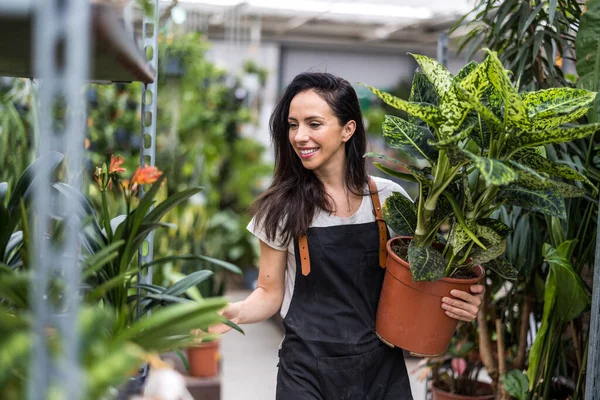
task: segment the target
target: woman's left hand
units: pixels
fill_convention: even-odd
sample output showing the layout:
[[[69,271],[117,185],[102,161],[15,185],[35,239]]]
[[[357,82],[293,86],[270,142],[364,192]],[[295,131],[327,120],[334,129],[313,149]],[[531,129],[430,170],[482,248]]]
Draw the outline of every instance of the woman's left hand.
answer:
[[[474,285],[470,287],[470,293],[468,292],[457,290],[452,290],[450,294],[454,297],[443,297],[441,306],[445,311],[446,315],[452,318],[463,321],[470,322],[476,318],[481,308],[485,290],[485,286],[481,285]]]

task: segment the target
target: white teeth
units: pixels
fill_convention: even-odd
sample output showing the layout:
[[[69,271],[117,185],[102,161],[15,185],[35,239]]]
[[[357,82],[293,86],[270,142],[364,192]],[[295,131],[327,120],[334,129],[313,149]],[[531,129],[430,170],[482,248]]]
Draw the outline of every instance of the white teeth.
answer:
[[[319,149],[317,148],[313,149],[305,150],[300,150],[300,152],[302,155],[306,155],[311,154],[317,151]]]

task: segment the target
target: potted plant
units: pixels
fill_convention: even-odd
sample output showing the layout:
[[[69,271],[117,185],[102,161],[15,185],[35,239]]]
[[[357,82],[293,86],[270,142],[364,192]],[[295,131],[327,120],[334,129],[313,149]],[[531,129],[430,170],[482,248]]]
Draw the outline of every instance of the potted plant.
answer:
[[[431,391],[433,400],[465,399],[478,400],[491,400],[496,398],[494,387],[490,383],[486,383],[479,380],[479,376],[484,367],[478,352],[477,340],[478,336],[476,328],[473,324],[460,323],[457,329],[457,333],[452,337],[447,351],[444,355],[425,359],[420,363],[420,367],[427,376]]]
[[[207,333],[203,330],[197,330],[193,333],[196,339],[191,345],[187,347],[187,359],[189,366],[189,372],[190,376],[207,378],[216,376],[219,371],[221,357],[220,352],[220,335]]]
[[[401,168],[393,168],[376,162],[377,167],[390,175],[418,183],[419,194],[416,204],[396,192],[387,199],[382,210],[388,225],[398,236],[387,243],[388,261],[377,317],[376,331],[384,341],[421,355],[436,355],[444,352],[457,323],[440,308],[441,297],[450,295],[452,289],[468,290],[470,285],[483,277],[485,267],[508,279],[514,279],[517,271],[502,257],[510,229],[492,215],[503,204],[510,204],[565,219],[564,198],[581,196],[584,192],[581,187],[556,180],[551,176],[589,183],[586,177],[573,169],[545,158],[541,146],[585,137],[597,131],[600,124],[577,125],[573,122],[585,114],[595,99],[595,93],[579,89],[561,88],[519,93],[495,53],[489,52],[483,63],[471,62],[455,76],[434,60],[420,55],[414,56],[421,69],[415,74],[410,99],[406,101],[369,87],[384,102],[409,114],[408,120],[387,115],[383,127],[384,138],[389,147],[402,150],[420,162],[411,165],[371,153]],[[449,221],[450,230],[446,236],[440,236],[442,224]]]

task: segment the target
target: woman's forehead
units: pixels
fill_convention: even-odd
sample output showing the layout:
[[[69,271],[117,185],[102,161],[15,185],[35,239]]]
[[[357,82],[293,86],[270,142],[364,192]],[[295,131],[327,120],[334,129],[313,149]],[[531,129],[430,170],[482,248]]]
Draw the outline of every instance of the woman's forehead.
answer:
[[[311,115],[323,117],[328,117],[333,116],[332,111],[327,102],[317,93],[311,90],[298,93],[291,101],[289,111],[289,117],[293,118],[300,117],[305,119],[307,115]]]

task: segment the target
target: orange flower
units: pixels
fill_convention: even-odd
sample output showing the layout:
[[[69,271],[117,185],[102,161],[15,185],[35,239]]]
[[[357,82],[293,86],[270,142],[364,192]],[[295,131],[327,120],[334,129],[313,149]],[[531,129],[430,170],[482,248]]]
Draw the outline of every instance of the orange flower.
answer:
[[[121,168],[122,163],[123,165],[124,159],[121,155],[117,155],[117,157],[114,157],[114,155],[111,155],[111,159],[109,171],[110,174],[115,173],[121,173],[126,171],[125,168]]]
[[[138,184],[151,184],[157,181],[162,174],[162,172],[158,170],[155,166],[150,166],[146,165],[143,167],[138,167],[131,179],[131,183],[135,185]]]

